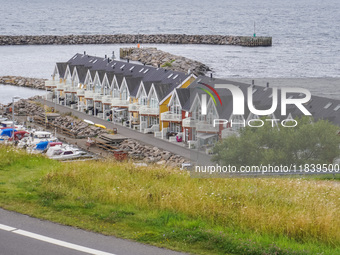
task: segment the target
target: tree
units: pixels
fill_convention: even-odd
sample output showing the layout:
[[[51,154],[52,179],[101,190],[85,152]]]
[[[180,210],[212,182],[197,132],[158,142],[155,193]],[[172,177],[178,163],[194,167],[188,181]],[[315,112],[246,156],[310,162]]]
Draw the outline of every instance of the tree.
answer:
[[[292,164],[300,165],[301,164],[331,164],[335,158],[340,156],[340,144],[339,127],[332,124],[328,121],[322,120],[315,122],[307,117],[297,119],[298,125],[295,127],[272,127],[271,124],[265,121],[265,125],[259,128],[247,127],[240,131],[240,137],[232,136],[224,139],[215,145],[213,150],[214,154],[212,161],[221,165],[246,166],[266,164],[290,166]]]

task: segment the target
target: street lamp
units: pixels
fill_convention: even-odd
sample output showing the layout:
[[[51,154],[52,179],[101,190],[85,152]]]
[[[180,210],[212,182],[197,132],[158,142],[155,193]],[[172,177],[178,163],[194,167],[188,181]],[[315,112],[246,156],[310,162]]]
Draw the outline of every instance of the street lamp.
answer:
[[[14,103],[15,99],[19,99],[22,97],[17,96],[13,96],[12,99],[12,140],[14,143]]]

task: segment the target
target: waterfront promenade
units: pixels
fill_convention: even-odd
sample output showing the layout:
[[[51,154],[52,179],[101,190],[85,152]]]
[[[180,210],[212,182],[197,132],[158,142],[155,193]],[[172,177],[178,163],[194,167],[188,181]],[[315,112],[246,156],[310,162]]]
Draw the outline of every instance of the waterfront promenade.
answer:
[[[155,138],[153,134],[145,134],[121,125],[106,121],[102,119],[76,110],[66,106],[60,105],[44,99],[41,99],[38,101],[50,107],[55,107],[56,105],[56,110],[60,113],[67,113],[71,112],[72,114],[80,119],[85,119],[90,120],[97,124],[105,125],[109,129],[118,128],[118,134],[134,139],[144,144],[160,148],[181,156],[185,158],[190,160],[195,161],[194,163],[202,165],[206,165],[211,163],[211,156],[204,153],[189,149],[185,147],[167,141],[159,138]]]

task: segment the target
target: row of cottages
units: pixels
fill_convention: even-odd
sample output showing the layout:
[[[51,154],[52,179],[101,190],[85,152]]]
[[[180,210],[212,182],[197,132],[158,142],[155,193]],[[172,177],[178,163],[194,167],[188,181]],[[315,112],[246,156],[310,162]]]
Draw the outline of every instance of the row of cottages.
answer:
[[[254,121],[260,118],[260,117],[250,112],[247,102],[248,92],[252,93],[252,102],[255,108],[259,110],[264,110],[271,109],[273,102],[273,88],[246,84],[222,79],[216,79],[211,77],[199,76],[188,88],[176,88],[173,92],[168,105],[169,109],[174,115],[178,124],[176,131],[181,132],[183,136],[183,140],[189,144],[189,147],[196,147],[209,146],[213,144],[218,140],[233,134],[237,135],[239,130],[249,123],[252,125],[260,125]],[[303,105],[311,113],[315,120],[324,119],[340,126],[340,100],[325,98],[316,96],[312,96],[311,100]],[[291,120],[304,115],[295,105],[287,105],[287,112],[285,116],[281,116],[281,91],[278,89],[278,107],[273,113],[266,117],[273,125],[280,128],[283,120]],[[236,86],[241,89],[245,97],[244,115],[233,115],[233,98],[231,92],[226,89],[215,88],[216,84],[231,84]],[[202,95],[207,93],[200,88],[207,88],[207,85],[214,89],[221,98],[221,103],[209,88],[213,97],[207,97],[207,105],[206,114],[202,115]],[[304,97],[306,95],[300,94],[287,94],[287,99]],[[218,124],[214,126],[214,120],[222,120],[217,122]],[[175,141],[174,137],[169,139]]]
[[[77,54],[68,61],[63,63],[56,63],[54,71],[52,75],[52,80],[46,82],[46,88],[54,91],[54,100],[60,104],[66,105],[84,112],[109,120],[120,123],[143,132],[158,132],[164,128],[164,130],[175,130],[175,127],[168,118],[162,119],[163,116],[168,117],[172,114],[168,111],[168,106],[173,90],[177,88],[186,88],[196,79],[195,75],[159,68],[138,64],[113,60],[106,57],[102,58],[87,55],[85,54]]]
[[[157,136],[175,142],[184,142],[192,148],[211,145],[220,139],[239,132],[237,131],[251,120],[260,118],[251,113],[245,100],[244,108],[245,115],[233,115],[233,98],[231,92],[226,89],[214,88],[218,84],[231,84],[241,88],[246,100],[249,90],[255,109],[264,110],[272,108],[273,88],[252,85],[205,76],[195,77],[194,75],[171,71],[161,68],[156,68],[143,65],[90,56],[83,54],[77,54],[67,62],[56,64],[52,81],[46,81],[46,87],[55,90],[55,100],[60,103],[115,122],[120,123],[145,133],[153,133]],[[315,119],[326,119],[340,126],[340,100],[312,96],[312,99],[304,105],[312,114]],[[278,90],[278,106],[275,112],[266,118],[273,120],[272,125],[279,126],[282,119],[291,119],[301,116],[302,112],[293,105],[287,105],[287,116],[281,116],[280,99],[280,90]],[[202,96],[207,94],[210,90],[211,97],[205,97],[207,101],[206,114],[202,114]],[[217,125],[213,125],[215,119],[229,120]],[[290,94],[288,98],[305,97],[301,94]],[[219,96],[220,101],[210,88],[213,88]]]

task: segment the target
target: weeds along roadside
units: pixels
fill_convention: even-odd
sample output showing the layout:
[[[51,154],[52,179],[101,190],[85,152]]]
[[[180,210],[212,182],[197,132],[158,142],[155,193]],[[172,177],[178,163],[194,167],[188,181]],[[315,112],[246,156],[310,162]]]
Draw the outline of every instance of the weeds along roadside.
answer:
[[[323,251],[329,254],[336,254],[340,242],[340,221],[337,213],[339,209],[339,186],[336,182],[315,180],[293,179],[192,179],[187,172],[159,167],[136,167],[128,163],[119,163],[112,161],[104,161],[61,163],[36,155],[28,155],[24,152],[11,147],[0,147],[0,202],[2,207],[54,221],[106,234],[111,234],[164,247],[204,254],[212,251],[216,254],[226,253],[244,254],[241,249],[248,249],[246,254],[274,254],[280,250],[282,254],[304,254],[303,250],[310,250],[313,255]]]

